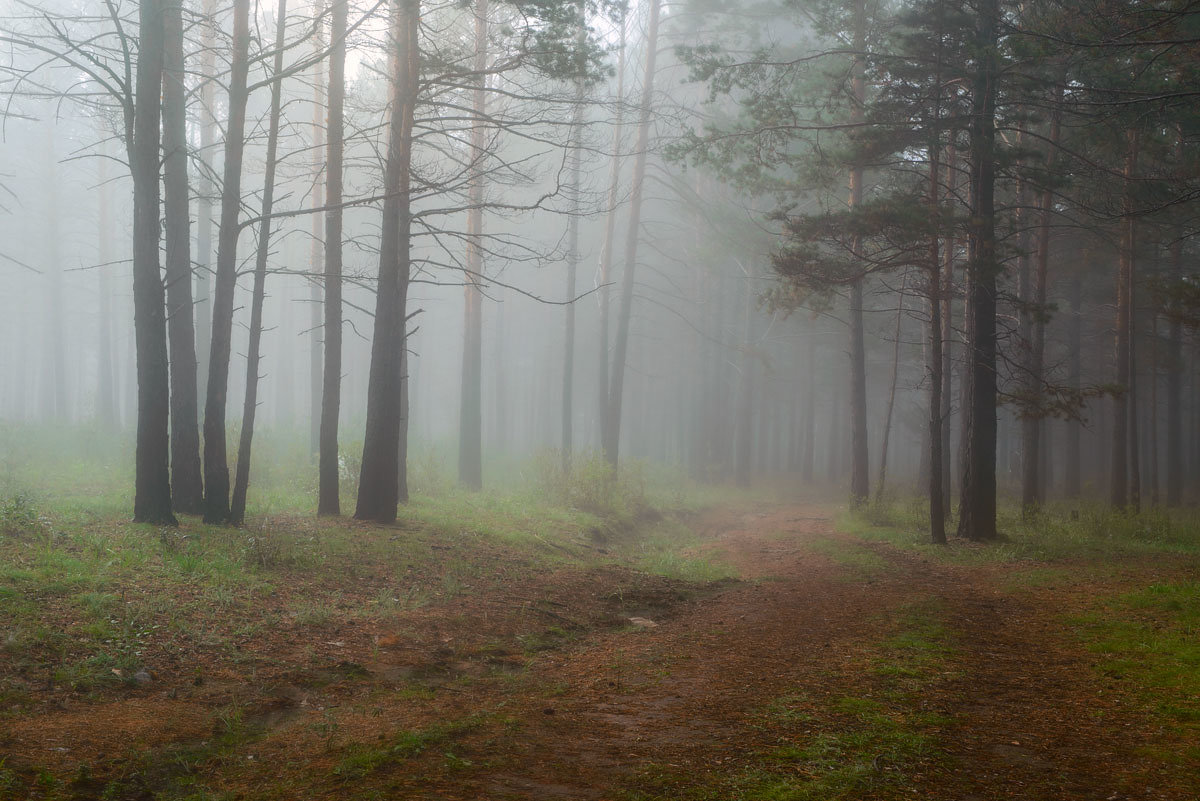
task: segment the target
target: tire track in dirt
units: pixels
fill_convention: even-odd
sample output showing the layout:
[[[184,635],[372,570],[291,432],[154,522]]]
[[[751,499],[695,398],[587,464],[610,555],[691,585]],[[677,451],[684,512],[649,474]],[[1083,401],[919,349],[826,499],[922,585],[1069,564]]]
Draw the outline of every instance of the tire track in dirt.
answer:
[[[519,736],[498,754],[503,767],[433,791],[436,798],[611,799],[639,784],[639,772],[653,764],[684,774],[740,769],[771,743],[754,723],[754,713],[778,695],[799,691],[811,697],[834,698],[869,674],[874,645],[889,634],[890,616],[908,604],[934,598],[944,605],[957,650],[950,659],[959,676],[933,685],[925,702],[955,717],[944,733],[947,769],[922,775],[919,786],[902,792],[937,801],[1072,800],[1152,798],[1195,801],[1198,785],[1137,752],[1138,745],[1154,737],[1152,727],[1105,694],[1085,652],[1072,641],[1056,609],[1042,609],[999,591],[1003,569],[937,564],[884,545],[867,545],[835,532],[825,510],[807,506],[790,506],[750,515],[719,512],[700,521],[701,530],[716,536],[709,548],[737,566],[751,581],[732,587],[654,629],[601,636],[584,647],[548,655],[529,669],[562,689],[540,709],[527,709]],[[888,568],[867,578],[854,577],[810,546],[831,537],[885,558]]]

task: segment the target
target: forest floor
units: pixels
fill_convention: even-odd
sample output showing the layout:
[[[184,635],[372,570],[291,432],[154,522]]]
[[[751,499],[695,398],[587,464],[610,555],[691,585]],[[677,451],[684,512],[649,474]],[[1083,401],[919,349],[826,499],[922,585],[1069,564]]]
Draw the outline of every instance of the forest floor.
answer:
[[[12,619],[0,662],[3,714],[0,724],[0,798],[349,799],[928,799],[932,801],[1200,799],[1200,601],[1194,556],[1150,551],[1118,560],[1075,553],[1044,560],[959,543],[947,551],[907,546],[867,526],[836,525],[833,510],[819,504],[725,504],[685,519],[690,533],[675,579],[637,569],[617,558],[622,532],[594,531],[568,546],[545,540],[535,555],[491,538],[422,539],[398,556],[387,547],[414,539],[413,531],[360,528],[366,551],[326,553],[320,570],[268,542],[253,552],[272,568],[270,584],[227,587],[211,577],[168,585],[151,569],[122,573],[104,586],[45,587],[37,598],[39,636],[16,641]],[[12,588],[33,579],[45,561],[30,543],[27,563],[9,554],[0,601],[29,603]],[[176,564],[189,554],[164,536],[157,560]],[[306,522],[276,521],[301,532]],[[108,647],[81,646],[87,635]],[[86,562],[83,551],[58,557]]]

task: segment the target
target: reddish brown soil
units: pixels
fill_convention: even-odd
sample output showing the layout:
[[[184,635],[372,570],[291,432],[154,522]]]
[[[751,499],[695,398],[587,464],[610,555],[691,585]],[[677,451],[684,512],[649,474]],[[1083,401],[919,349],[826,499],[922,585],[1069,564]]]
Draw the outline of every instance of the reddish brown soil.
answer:
[[[885,699],[883,678],[872,667],[906,607],[933,601],[942,609],[955,647],[922,687],[919,707],[951,717],[938,736],[941,751],[903,766],[906,779],[863,798],[919,798],[933,801],[1145,799],[1200,799],[1200,781],[1181,744],[1138,712],[1133,691],[1093,670],[1095,660],[1071,633],[1063,617],[1088,605],[1090,596],[1148,579],[1142,572],[1071,590],[1012,590],[1004,583],[1013,567],[948,565],[834,533],[826,509],[790,505],[755,514],[718,510],[696,523],[711,538],[705,548],[735,565],[745,580],[701,589],[612,568],[519,574],[436,608],[407,613],[399,622],[344,621],[317,642],[295,643],[282,631],[267,639],[278,659],[255,661],[252,676],[236,663],[205,664],[118,697],[44,705],[37,714],[12,723],[0,740],[10,768],[28,772],[37,764],[68,777],[86,763],[91,777],[73,784],[79,798],[97,794],[105,781],[123,778],[143,792],[163,780],[137,754],[154,747],[165,762],[172,743],[196,747],[213,742],[214,711],[236,700],[263,734],[206,757],[191,768],[210,789],[239,798],[617,799],[642,790],[663,798],[693,798],[689,785],[716,786],[761,761],[764,751],[785,741],[804,742],[831,719],[782,726],[762,714],[771,700],[787,695],[817,711],[843,696]],[[347,772],[348,759],[443,721],[466,722],[460,729],[429,741],[423,751]],[[832,538],[874,552],[887,567],[866,571],[840,565],[809,543]],[[652,619],[659,625],[643,629],[623,624],[630,615]],[[1180,755],[1173,765],[1151,751]]]

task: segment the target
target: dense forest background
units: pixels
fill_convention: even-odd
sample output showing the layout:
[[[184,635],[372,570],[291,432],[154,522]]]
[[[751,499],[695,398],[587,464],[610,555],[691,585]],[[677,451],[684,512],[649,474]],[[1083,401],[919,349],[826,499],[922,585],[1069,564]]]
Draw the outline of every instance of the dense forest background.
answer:
[[[118,470],[133,468],[135,518],[160,524],[193,512],[212,522],[241,522],[258,483],[277,473],[296,474],[315,511],[389,522],[405,499],[446,481],[477,489],[523,470],[606,471],[637,461],[674,465],[698,481],[748,483],[769,473],[847,490],[853,503],[912,489],[928,494],[933,539],[956,509],[959,535],[995,538],[996,495],[1012,494],[1030,513],[1050,498],[1093,496],[1121,509],[1192,501],[1200,455],[1200,372],[1196,346],[1200,17],[1188,3],[921,1],[662,3],[392,1],[24,3],[8,0],[3,25],[5,116],[0,212],[0,414],[7,438],[103,448],[128,440]]]

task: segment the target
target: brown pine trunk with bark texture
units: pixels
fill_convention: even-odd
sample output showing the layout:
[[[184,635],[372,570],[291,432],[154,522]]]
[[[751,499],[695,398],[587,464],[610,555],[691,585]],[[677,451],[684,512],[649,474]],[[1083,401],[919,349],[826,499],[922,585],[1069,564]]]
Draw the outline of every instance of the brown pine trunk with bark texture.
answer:
[[[162,98],[163,112],[162,127],[164,158],[164,196],[167,316],[170,354],[170,385],[171,475],[173,503],[177,512],[200,514],[203,496],[198,420],[198,389],[193,309],[188,166],[185,107],[186,97],[182,6],[173,0],[164,6],[165,46]]]
[[[139,8],[139,45],[135,97],[136,115],[126,115],[126,139],[134,189],[133,250],[133,288],[137,375],[137,431],[136,435],[134,521],[159,525],[177,525],[172,508],[169,474],[169,370],[163,283],[159,259],[159,197],[160,103],[164,53],[164,0],[143,0]]]
[[[959,536],[976,541],[996,540],[996,456],[997,434],[996,339],[996,297],[999,266],[996,249],[994,193],[995,185],[995,123],[996,83],[998,72],[996,49],[1000,11],[998,0],[982,0],[977,16],[976,47],[982,55],[975,68],[970,124],[971,208],[969,231],[968,359],[966,425],[958,530]]]
[[[217,251],[209,373],[204,420],[204,521],[211,524],[228,522],[229,517],[229,479],[225,423],[237,270],[237,243],[240,231],[241,172],[244,147],[247,89],[249,30],[249,0],[235,0],[233,18],[233,53],[229,89],[229,116],[226,128],[224,175]]]
[[[333,0],[330,37],[328,107],[326,135],[326,183],[325,200],[329,207],[324,216],[323,284],[324,288],[323,323],[323,370],[320,395],[320,418],[318,428],[318,515],[329,516],[340,514],[340,494],[338,426],[340,416],[343,331],[342,286],[343,244],[343,182],[346,33],[349,0]]]
[[[409,277],[411,216],[409,195],[414,113],[418,89],[419,63],[418,37],[420,8],[418,0],[394,0],[392,18],[391,90],[388,143],[384,185],[385,197],[381,227],[380,256],[367,402],[367,415],[355,518],[388,523],[396,520],[398,503],[407,499],[406,468],[400,441],[407,436],[405,357],[406,339],[406,306]]]

